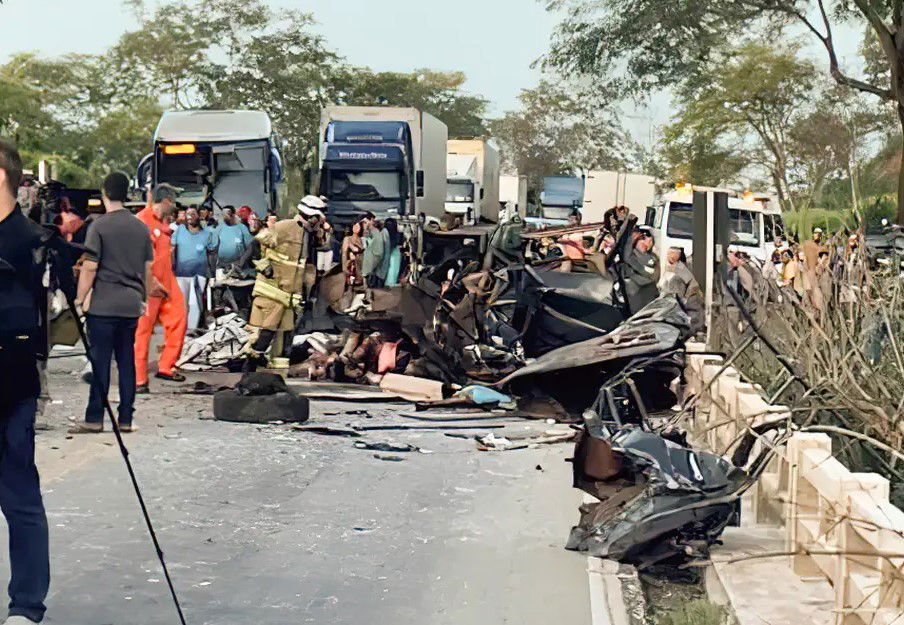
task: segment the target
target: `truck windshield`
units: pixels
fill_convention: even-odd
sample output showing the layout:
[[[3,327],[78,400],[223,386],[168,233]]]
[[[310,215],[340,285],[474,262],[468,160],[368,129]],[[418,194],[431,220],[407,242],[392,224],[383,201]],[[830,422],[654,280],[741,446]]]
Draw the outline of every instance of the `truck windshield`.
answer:
[[[729,236],[732,243],[748,246],[758,246],[760,241],[758,223],[755,212],[741,209],[729,209],[730,231]],[[666,234],[669,238],[693,239],[693,211],[692,204],[671,202],[669,206]]]
[[[760,241],[757,215],[752,211],[740,209],[729,209],[730,227],[730,242],[745,246],[758,246]]]
[[[474,198],[474,184],[471,182],[465,182],[447,181],[446,192],[446,202],[472,202]]]
[[[330,171],[328,191],[329,200],[362,201],[373,201],[386,200],[397,201],[401,199],[401,190],[404,186],[402,176],[399,172],[391,171],[368,172],[340,171]]]

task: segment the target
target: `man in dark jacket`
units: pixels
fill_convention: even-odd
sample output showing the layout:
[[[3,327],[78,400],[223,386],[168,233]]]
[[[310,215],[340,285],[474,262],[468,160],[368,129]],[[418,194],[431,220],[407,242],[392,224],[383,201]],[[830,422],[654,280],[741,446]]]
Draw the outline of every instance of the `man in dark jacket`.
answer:
[[[24,215],[16,202],[17,188],[22,175],[22,160],[13,145],[0,139],[0,369],[3,373],[0,377],[0,507],[8,523],[11,577],[9,586],[10,602],[8,624],[24,625],[42,621],[45,610],[44,602],[50,585],[48,529],[34,457],[34,424],[40,387],[37,365],[37,352],[41,350],[39,336],[41,309],[37,303],[45,296],[41,284],[43,265],[35,262],[42,247],[42,230]]]

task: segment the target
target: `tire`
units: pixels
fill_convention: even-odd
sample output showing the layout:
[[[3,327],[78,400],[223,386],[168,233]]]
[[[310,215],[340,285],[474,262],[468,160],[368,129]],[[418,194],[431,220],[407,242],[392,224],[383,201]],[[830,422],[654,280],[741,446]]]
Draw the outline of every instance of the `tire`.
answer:
[[[247,396],[237,395],[233,390],[225,390],[214,393],[213,410],[215,420],[248,423],[267,423],[273,421],[298,422],[306,422],[309,417],[309,402],[308,398],[289,393],[279,393],[263,396]]]

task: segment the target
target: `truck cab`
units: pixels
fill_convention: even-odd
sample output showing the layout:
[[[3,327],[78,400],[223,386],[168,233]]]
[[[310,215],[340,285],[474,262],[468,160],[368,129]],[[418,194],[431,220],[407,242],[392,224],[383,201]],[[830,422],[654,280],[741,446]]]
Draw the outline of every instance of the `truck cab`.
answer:
[[[330,214],[336,216],[338,223],[352,223],[369,211],[383,219],[413,213],[413,199],[420,190],[413,161],[410,129],[407,123],[396,121],[370,121],[366,122],[332,121],[326,127],[319,191],[328,199]]]
[[[447,127],[435,117],[412,108],[381,107],[328,106],[321,112],[320,192],[328,201],[328,214],[333,224],[341,227],[357,221],[369,212],[382,219],[415,217],[422,213],[438,220],[444,214]]]
[[[483,198],[484,190],[481,186],[478,177],[478,166],[476,156],[470,155],[447,154],[447,173],[445,207],[445,213],[462,216],[463,224],[474,224],[480,217],[480,202]]]
[[[270,212],[276,213],[287,204],[282,159],[279,150],[279,140],[272,130],[270,119],[264,111],[221,110],[217,111],[168,111],[163,114],[155,131],[153,152],[142,158],[137,169],[137,181],[139,188],[166,182],[180,189],[178,200],[184,204],[207,205],[215,210],[230,205],[237,207],[247,205],[263,219]]]
[[[782,226],[781,213],[775,209],[767,196],[756,196],[748,192],[742,194],[729,190],[719,190],[728,193],[729,233],[731,244],[762,263],[770,258],[775,245],[769,235]],[[659,205],[648,207],[645,219],[646,225],[653,227],[657,251],[662,262],[665,263],[665,251],[672,247],[681,247],[690,258],[692,251],[693,225],[693,185],[679,185],[675,190],[665,195]]]
[[[481,139],[452,139],[447,141],[447,170],[445,212],[452,215],[460,216],[464,225],[472,225],[482,222],[495,223],[499,221],[499,169],[500,165],[498,149],[491,140]]]
[[[581,177],[565,176],[552,176],[543,178],[543,186],[540,196],[540,218],[529,218],[527,223],[536,223],[549,226],[567,225],[569,216],[572,212],[581,210],[583,204],[585,179]]]

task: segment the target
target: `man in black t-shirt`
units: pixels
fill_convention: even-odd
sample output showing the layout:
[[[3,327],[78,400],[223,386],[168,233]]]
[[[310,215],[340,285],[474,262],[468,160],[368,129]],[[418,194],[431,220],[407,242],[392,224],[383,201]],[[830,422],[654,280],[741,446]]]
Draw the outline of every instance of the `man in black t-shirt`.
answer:
[[[22,163],[18,153],[10,143],[0,139],[0,372],[0,506],[8,524],[11,569],[9,623],[39,623],[43,618],[45,610],[44,602],[49,586],[49,553],[47,521],[40,490],[39,478],[34,459],[34,424],[40,387],[36,359],[40,349],[39,332],[41,311],[37,301],[45,295],[40,286],[44,268],[35,261],[40,255],[42,229],[26,217],[16,203],[16,191],[22,175]]]
[[[76,304],[85,310],[94,376],[84,422],[72,426],[70,433],[98,433],[103,431],[104,413],[104,399],[109,391],[112,359],[115,355],[119,374],[119,391],[118,424],[122,432],[134,432],[133,418],[136,378],[134,347],[138,318],[144,314],[147,302],[147,288],[153,257],[150,235],[145,224],[125,209],[129,182],[124,173],[115,172],[108,175],[103,183],[102,198],[107,212],[94,220],[84,241],[89,252],[80,272]]]

